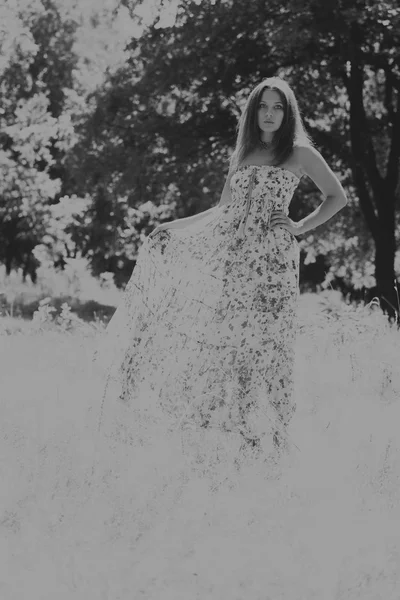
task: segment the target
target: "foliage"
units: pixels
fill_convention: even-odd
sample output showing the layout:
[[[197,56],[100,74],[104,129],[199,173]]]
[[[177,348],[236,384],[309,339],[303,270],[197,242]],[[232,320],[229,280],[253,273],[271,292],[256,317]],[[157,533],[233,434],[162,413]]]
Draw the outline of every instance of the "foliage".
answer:
[[[76,204],[87,199],[84,194],[69,194],[71,174],[66,165],[66,159],[77,141],[76,128],[87,117],[86,95],[104,78],[104,72],[115,59],[111,53],[121,53],[125,37],[121,35],[123,13],[113,14],[117,4],[99,1],[92,5],[88,3],[83,7],[78,1],[67,6],[60,0],[15,0],[7,2],[0,2],[0,175],[0,235],[3,241],[0,250],[0,261],[6,265],[7,273],[22,266],[24,278],[28,274],[36,282],[36,272],[40,262],[37,257],[45,245],[49,257],[53,257],[55,264],[63,268],[67,259],[78,254],[83,230],[87,223],[81,221],[81,211],[76,212]]]
[[[226,160],[234,142],[236,121],[243,101],[252,86],[269,75],[278,74],[288,79],[297,92],[306,124],[317,145],[346,188],[350,200],[347,208],[333,221],[315,231],[302,242],[304,262],[312,261],[316,251],[326,257],[329,279],[340,271],[348,283],[356,287],[369,286],[382,275],[377,267],[376,248],[380,239],[398,236],[398,214],[389,208],[397,197],[398,165],[398,108],[399,54],[398,33],[399,11],[393,1],[376,4],[366,1],[327,4],[317,0],[261,3],[255,1],[244,3],[225,1],[203,3],[184,0],[177,2],[175,23],[164,28],[157,19],[147,27],[140,37],[129,42],[127,62],[96,93],[94,110],[84,129],[77,160],[79,173],[83,171],[87,188],[114,207],[119,195],[126,195],[129,206],[138,206],[148,198],[157,204],[166,201],[168,185],[175,184],[176,218],[208,208],[218,199],[227,165]],[[318,204],[318,189],[304,181],[293,204],[293,218],[300,218]],[[393,271],[395,248],[394,243],[383,252],[389,276]],[[352,89],[351,68],[362,70],[361,100],[359,88]],[[373,179],[377,170],[382,174],[380,187],[374,187]],[[390,163],[390,181],[384,178],[389,159]],[[383,197],[393,216],[386,217]]]
[[[1,51],[2,55],[1,70],[0,102],[2,107],[0,119],[0,234],[3,242],[0,249],[0,260],[6,265],[7,273],[13,268],[23,267],[24,277],[28,274],[35,280],[38,263],[33,254],[33,250],[46,234],[50,219],[50,205],[56,201],[62,187],[63,157],[74,141],[74,135],[70,115],[64,112],[68,89],[72,84],[72,75],[75,64],[73,53],[71,49],[75,24],[69,20],[62,22],[56,6],[51,0],[44,0],[30,3],[20,0],[11,4],[1,7],[2,24]]]
[[[109,321],[121,299],[121,292],[114,285],[112,279],[113,273],[106,273],[98,278],[91,276],[88,268],[87,261],[82,259],[68,259],[64,269],[55,269],[50,262],[43,261],[37,271],[37,280],[34,285],[30,280],[22,281],[22,270],[12,272],[9,276],[5,276],[5,268],[0,269],[0,314],[2,318],[9,317],[18,317],[22,319],[31,319],[43,300],[48,299],[48,303],[56,310],[55,316],[62,312],[62,305],[67,302],[75,314],[85,321],[102,320]]]
[[[154,19],[146,18],[149,3],[127,0],[64,4],[59,0],[15,0],[11,3],[0,2],[1,31],[0,86],[0,234],[3,240],[0,257],[9,271],[20,267],[34,279],[38,263],[44,260],[64,269],[69,259],[84,256],[94,274],[113,273],[117,284],[122,287],[132,271],[141,241],[158,222],[190,215],[215,205],[220,195],[241,107],[250,89],[263,78],[277,74],[287,79],[296,91],[306,125],[318,147],[347,190],[349,204],[338,216],[301,239],[303,281],[309,267],[323,256],[323,286],[342,278],[343,285],[361,289],[378,285],[373,294],[393,296],[393,278],[397,272],[399,232],[400,78],[399,10],[394,0],[376,3],[371,0],[343,0],[339,3],[305,0],[258,2],[177,0],[154,10]],[[292,204],[290,216],[297,221],[320,203],[319,189],[304,178]]]
[[[35,328],[39,330],[43,330],[47,328],[53,328],[54,326],[62,332],[64,333],[75,330],[73,329],[84,326],[84,321],[78,317],[71,311],[71,307],[66,302],[62,304],[60,314],[55,317],[56,308],[50,305],[51,298],[45,298],[40,303],[39,307],[35,312],[32,319],[32,323]]]

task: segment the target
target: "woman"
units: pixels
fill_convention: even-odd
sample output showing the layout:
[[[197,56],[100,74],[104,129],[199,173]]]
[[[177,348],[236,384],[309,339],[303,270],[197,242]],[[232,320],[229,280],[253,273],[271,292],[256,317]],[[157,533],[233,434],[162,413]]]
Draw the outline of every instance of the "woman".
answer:
[[[294,93],[283,79],[273,77],[261,82],[250,94],[239,123],[236,146],[231,158],[229,171],[218,206],[197,215],[159,225],[147,238],[141,249],[135,269],[126,289],[124,301],[109,324],[110,333],[114,332],[121,356],[114,361],[114,380],[121,384],[120,398],[135,411],[141,398],[152,396],[154,402],[143,400],[146,411],[161,412],[160,419],[176,428],[190,423],[194,428],[216,428],[223,432],[241,436],[247,444],[260,448],[272,438],[276,447],[287,447],[287,428],[296,407],[293,395],[293,376],[295,319],[299,292],[299,247],[296,238],[325,222],[346,205],[347,200],[342,186],[319,152],[314,149],[304,129]],[[290,202],[303,174],[310,177],[326,197],[318,208],[299,222],[294,222],[287,216]]]

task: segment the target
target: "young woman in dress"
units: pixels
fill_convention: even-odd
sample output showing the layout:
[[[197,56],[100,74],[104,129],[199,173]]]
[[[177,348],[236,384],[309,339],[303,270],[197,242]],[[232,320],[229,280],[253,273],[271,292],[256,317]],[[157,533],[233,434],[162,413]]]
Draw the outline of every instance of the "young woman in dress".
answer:
[[[292,171],[300,178],[304,175],[312,179],[325,197],[320,206],[312,213],[296,224],[280,211],[273,211],[270,222],[271,228],[283,227],[296,236],[303,234],[326,222],[347,204],[346,194],[337,177],[321,155],[313,146],[304,129],[296,98],[293,91],[285,81],[277,77],[272,77],[260,83],[250,94],[239,122],[237,141],[230,162],[230,167],[221,196],[219,207],[231,201],[230,180],[236,169],[247,164],[280,166]],[[214,207],[193,216],[158,225],[149,236],[153,236],[160,231],[167,229],[180,229],[209,215]]]
[[[123,303],[110,323],[126,340],[117,377],[123,387],[119,398],[135,410],[142,395],[152,394],[165,422],[177,427],[186,424],[199,428],[217,428],[222,432],[239,433],[245,445],[261,447],[263,441],[273,440],[275,447],[287,447],[290,436],[287,429],[296,408],[293,377],[294,347],[299,286],[299,247],[296,237],[323,224],[347,204],[346,195],[338,179],[320,154],[312,145],[304,129],[294,93],[284,80],[274,77],[261,82],[250,94],[239,123],[236,146],[231,158],[229,171],[218,206],[191,217],[180,219],[160,225],[150,234],[141,248],[133,274],[126,288]],[[297,223],[288,217],[289,204],[303,174],[310,177],[322,192],[324,199],[318,208]],[[151,405],[144,399],[147,414]]]
[[[233,233],[238,241],[247,235],[248,247],[233,244],[230,250],[240,260],[249,264],[251,256],[262,273],[269,278],[263,292],[268,288],[268,294],[264,294],[264,306],[260,307],[255,300],[262,287],[261,281],[258,289],[249,285],[249,295],[241,313],[243,321],[252,322],[248,317],[252,312],[253,321],[240,340],[240,345],[250,350],[250,337],[252,329],[260,327],[269,343],[259,346],[258,351],[262,356],[259,363],[263,366],[266,388],[264,396],[276,408],[279,427],[274,433],[273,442],[279,447],[283,438],[287,437],[286,428],[296,408],[293,396],[293,334],[298,296],[299,247],[295,238],[323,224],[345,206],[347,201],[343,187],[322,156],[313,146],[304,128],[295,96],[288,84],[280,78],[273,77],[262,82],[250,93],[239,123],[236,146],[231,158],[229,171],[218,206],[196,215],[160,225],[150,234],[151,238],[162,231],[184,229],[212,225],[220,211],[238,206],[240,214],[231,217],[241,220],[237,227],[229,230],[230,218],[225,223],[228,231]],[[291,197],[303,175],[312,179],[324,196],[323,202],[311,214],[296,223],[287,214]],[[256,377],[253,369],[243,364],[246,360],[239,363],[242,370],[243,398],[260,386],[261,369]],[[248,429],[242,433],[246,440],[258,445],[260,437]],[[262,243],[265,256],[256,255],[256,244]],[[243,285],[249,282],[249,271],[242,278]],[[232,288],[233,303],[239,291]],[[234,270],[228,276],[234,277]]]

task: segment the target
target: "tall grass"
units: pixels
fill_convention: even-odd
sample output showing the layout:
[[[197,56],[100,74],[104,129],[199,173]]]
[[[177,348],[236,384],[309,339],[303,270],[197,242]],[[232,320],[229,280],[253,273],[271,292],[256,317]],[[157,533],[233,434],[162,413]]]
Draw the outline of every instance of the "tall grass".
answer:
[[[177,431],[174,439],[159,432],[146,441],[138,437],[130,406],[109,406],[117,425],[124,426],[125,436],[118,441],[96,435],[102,383],[91,367],[91,357],[103,329],[71,318],[70,311],[46,313],[45,308],[21,328],[9,315],[0,340],[0,395],[2,407],[0,461],[2,484],[0,525],[2,553],[7,553],[7,569],[2,572],[1,595],[5,600],[21,598],[103,600],[151,599],[252,600],[398,600],[400,594],[400,441],[398,433],[400,410],[399,333],[375,307],[358,309],[344,304],[336,294],[303,295],[300,302],[295,371],[297,409],[289,430],[295,451],[274,468],[252,459],[240,474],[229,461],[229,440],[214,432]]]

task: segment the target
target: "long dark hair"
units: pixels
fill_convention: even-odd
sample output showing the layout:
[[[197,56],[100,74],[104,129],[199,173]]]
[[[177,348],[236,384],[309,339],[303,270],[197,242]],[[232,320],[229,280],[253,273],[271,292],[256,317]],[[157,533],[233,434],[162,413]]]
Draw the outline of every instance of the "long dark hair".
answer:
[[[312,141],[305,130],[295,95],[289,85],[279,77],[272,77],[266,79],[257,85],[250,94],[238,123],[238,131],[235,149],[230,159],[230,172],[233,173],[240,165],[249,153],[256,148],[260,140],[260,130],[258,124],[258,108],[264,89],[275,90],[279,95],[284,107],[284,116],[281,126],[274,134],[273,143],[274,164],[277,166],[285,162],[292,153],[294,146],[298,144],[312,146]]]

